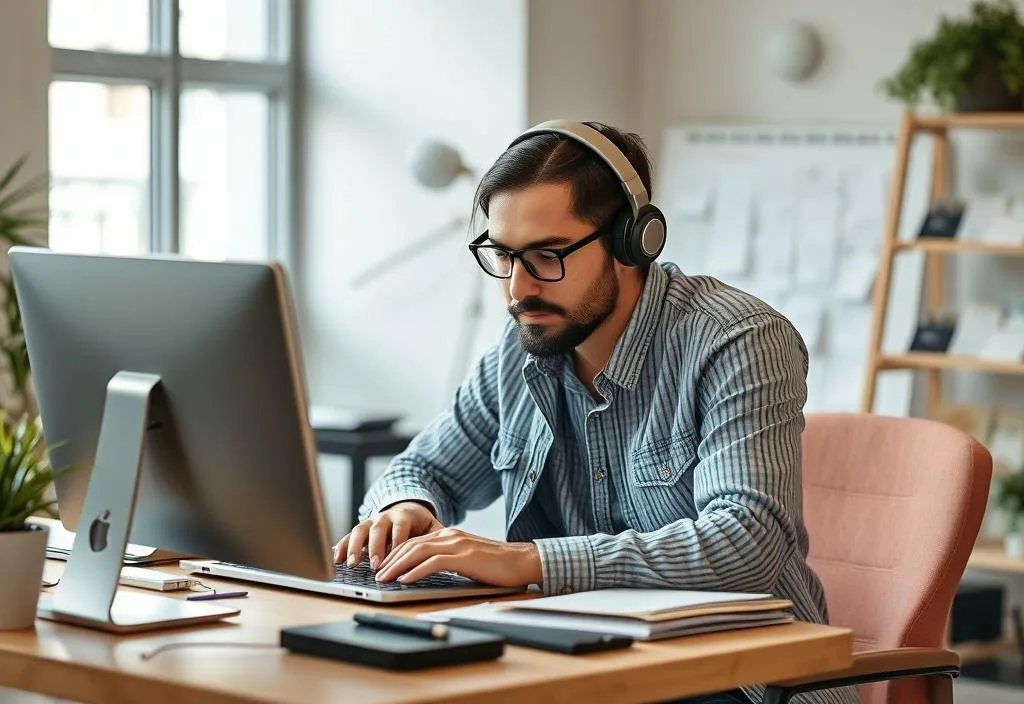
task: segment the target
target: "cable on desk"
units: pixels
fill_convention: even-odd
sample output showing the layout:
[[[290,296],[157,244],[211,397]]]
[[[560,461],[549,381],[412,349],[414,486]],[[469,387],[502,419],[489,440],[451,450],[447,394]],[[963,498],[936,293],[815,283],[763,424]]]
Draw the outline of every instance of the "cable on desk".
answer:
[[[168,650],[192,647],[229,647],[252,648],[270,648],[281,649],[280,644],[276,643],[242,642],[228,642],[184,641],[178,642],[166,643],[157,647],[150,651],[141,653],[140,656],[142,660],[148,660],[163,652]]]

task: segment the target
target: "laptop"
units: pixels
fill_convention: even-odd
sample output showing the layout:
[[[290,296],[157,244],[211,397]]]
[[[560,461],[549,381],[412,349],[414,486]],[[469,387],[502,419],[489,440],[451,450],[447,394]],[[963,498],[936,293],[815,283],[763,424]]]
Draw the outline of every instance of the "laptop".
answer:
[[[527,587],[505,587],[483,584],[450,572],[438,572],[412,584],[390,583],[378,583],[367,559],[352,569],[344,564],[337,564],[334,581],[318,581],[222,561],[182,559],[179,563],[180,567],[192,573],[240,580],[329,595],[381,603],[404,603],[416,601],[469,598],[520,593],[525,591]]]

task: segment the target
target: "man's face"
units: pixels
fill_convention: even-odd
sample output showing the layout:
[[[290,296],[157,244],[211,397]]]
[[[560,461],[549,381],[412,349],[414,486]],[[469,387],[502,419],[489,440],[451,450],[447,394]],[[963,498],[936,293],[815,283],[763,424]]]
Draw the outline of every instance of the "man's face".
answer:
[[[522,345],[527,352],[542,357],[569,352],[584,341],[613,311],[619,294],[618,265],[602,243],[594,241],[564,257],[565,278],[557,282],[539,281],[526,270],[519,258],[514,261],[511,278],[500,280],[510,312],[517,324]],[[512,250],[534,247],[564,248],[595,232],[594,226],[573,216],[571,209],[571,192],[568,184],[537,184],[512,192],[498,192],[489,201],[489,239],[493,243]]]

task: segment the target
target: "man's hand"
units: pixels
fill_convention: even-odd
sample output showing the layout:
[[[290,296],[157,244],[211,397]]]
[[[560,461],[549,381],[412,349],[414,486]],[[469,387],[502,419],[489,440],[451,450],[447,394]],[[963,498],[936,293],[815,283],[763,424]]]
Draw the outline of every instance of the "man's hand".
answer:
[[[451,528],[445,528],[434,533],[410,539],[392,551],[381,565],[375,578],[380,582],[398,581],[402,583],[411,583],[440,571],[450,571],[482,583],[501,586],[524,586],[541,583],[543,577],[539,553],[534,543],[514,543],[498,542]]]
[[[391,550],[401,545],[410,538],[424,535],[439,530],[444,527],[426,506],[417,502],[408,501],[395,504],[376,515],[357,524],[350,533],[341,539],[335,548],[334,556],[335,564],[345,560],[349,567],[354,567],[361,562],[363,549],[367,548],[372,569],[376,570]]]

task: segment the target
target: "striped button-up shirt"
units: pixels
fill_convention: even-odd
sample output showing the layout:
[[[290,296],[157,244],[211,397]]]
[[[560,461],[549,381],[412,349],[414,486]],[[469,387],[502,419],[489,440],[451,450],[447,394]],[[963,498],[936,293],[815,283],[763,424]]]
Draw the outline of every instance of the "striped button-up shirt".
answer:
[[[806,562],[808,536],[802,521],[801,440],[808,360],[805,345],[791,323],[761,301],[711,278],[684,275],[673,263],[652,265],[626,328],[594,383],[601,400],[594,400],[576,376],[568,356],[537,358],[524,351],[512,322],[457,392],[451,406],[424,429],[371,488],[360,513],[363,517],[401,500],[425,500],[445,526],[459,523],[467,510],[481,509],[504,496],[507,541],[533,541],[538,548],[546,594],[617,587],[698,589],[768,593],[793,601],[796,619],[827,623],[827,609],[822,586]],[[857,702],[854,689],[804,694],[798,702]],[[759,698],[760,686],[746,691]]]

